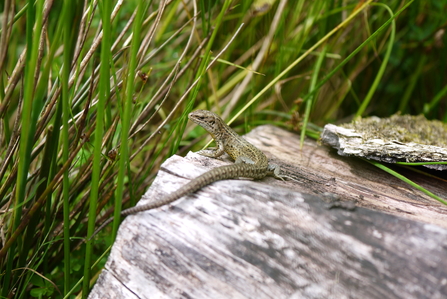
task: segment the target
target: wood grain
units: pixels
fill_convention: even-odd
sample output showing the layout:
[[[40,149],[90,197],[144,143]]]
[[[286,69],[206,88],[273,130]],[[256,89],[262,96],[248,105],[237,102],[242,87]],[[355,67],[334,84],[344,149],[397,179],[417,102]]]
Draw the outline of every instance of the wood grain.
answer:
[[[118,237],[105,267],[88,298],[385,298],[444,298],[447,294],[447,223],[446,208],[428,197],[362,161],[338,157],[329,149],[309,140],[299,152],[299,136],[271,126],[262,126],[246,135],[250,142],[265,152],[273,162],[278,164],[297,181],[282,182],[269,177],[260,181],[236,180],[217,182],[192,195],[178,201],[169,206],[127,217],[120,228]],[[143,201],[155,199],[181,186],[187,181],[215,166],[228,163],[190,153],[186,158],[174,156],[167,160]],[[330,209],[326,199],[332,194],[349,201],[356,200],[358,206],[372,207],[376,210],[359,207],[352,211],[341,209]],[[447,189],[444,183],[437,182],[437,186],[431,186],[432,182],[421,178],[419,184],[425,184],[440,195]]]

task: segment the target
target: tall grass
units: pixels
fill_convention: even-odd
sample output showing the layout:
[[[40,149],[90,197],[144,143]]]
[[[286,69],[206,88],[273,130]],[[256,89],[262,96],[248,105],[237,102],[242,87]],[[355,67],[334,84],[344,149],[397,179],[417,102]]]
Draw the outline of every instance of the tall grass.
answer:
[[[0,295],[7,298],[85,296],[105,261],[104,254],[114,238],[120,220],[94,240],[83,243],[97,225],[121,209],[135,204],[151,183],[161,163],[173,153],[183,153],[203,140],[203,131],[187,123],[186,114],[194,108],[211,109],[232,120],[240,133],[260,123],[272,123],[291,129],[305,126],[303,132],[316,138],[320,126],[359,115],[388,116],[398,111],[414,114],[424,113],[428,118],[447,119],[445,98],[447,82],[445,70],[447,62],[444,1],[393,0],[375,4],[371,1],[261,1],[200,0],[194,1],[67,1],[33,1],[5,0],[0,3],[1,18],[0,49],[0,238]],[[245,116],[245,123],[240,121],[240,113]]]

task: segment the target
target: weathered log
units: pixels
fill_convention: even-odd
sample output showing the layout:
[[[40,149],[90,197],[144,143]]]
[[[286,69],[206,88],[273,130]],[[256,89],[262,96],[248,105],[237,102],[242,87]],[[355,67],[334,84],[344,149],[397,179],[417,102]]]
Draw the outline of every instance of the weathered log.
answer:
[[[252,131],[247,138],[297,181],[282,182],[269,177],[260,181],[242,180],[230,180],[217,182],[166,207],[129,216],[122,224],[108,261],[89,298],[392,298],[444,298],[447,294],[447,208],[429,197],[363,161],[338,156],[331,150],[308,140],[300,152],[298,138],[295,134],[270,126],[263,126]],[[159,198],[213,167],[227,163],[190,153],[186,158],[174,156],[167,160],[143,201]],[[445,196],[446,184],[440,182],[435,186],[428,180],[408,172],[404,174],[441,196]],[[332,194],[361,206],[373,208],[335,209],[336,205],[327,202]]]
[[[337,149],[337,153],[342,156],[355,156],[388,163],[405,162],[443,162],[447,161],[447,149],[443,147],[415,143],[413,142],[404,143],[397,140],[369,139],[362,134],[354,130],[331,124],[326,124],[321,137],[323,143],[327,144]],[[439,170],[447,170],[447,165],[439,164],[427,164],[423,167]]]

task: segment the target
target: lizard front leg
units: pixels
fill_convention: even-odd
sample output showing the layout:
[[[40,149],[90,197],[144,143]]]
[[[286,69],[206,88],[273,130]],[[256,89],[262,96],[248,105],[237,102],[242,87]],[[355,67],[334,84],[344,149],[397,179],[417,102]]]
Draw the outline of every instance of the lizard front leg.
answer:
[[[225,151],[224,145],[223,142],[216,141],[216,143],[218,147],[216,148],[211,148],[203,150],[201,150],[197,152],[196,153],[206,157],[217,158],[223,155]]]

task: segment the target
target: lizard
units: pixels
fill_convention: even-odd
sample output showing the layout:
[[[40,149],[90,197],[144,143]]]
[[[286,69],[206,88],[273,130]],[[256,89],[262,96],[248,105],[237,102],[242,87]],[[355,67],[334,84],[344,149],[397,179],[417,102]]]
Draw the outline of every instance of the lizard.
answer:
[[[197,153],[204,156],[215,158],[222,156],[226,152],[236,163],[217,167],[199,176],[165,197],[157,201],[129,208],[121,211],[120,216],[126,216],[148,210],[154,209],[171,203],[187,195],[191,194],[212,183],[220,180],[233,179],[241,177],[257,179],[261,179],[269,175],[282,180],[288,176],[280,175],[280,167],[275,164],[270,164],[265,154],[260,150],[240,136],[232,129],[216,114],[207,110],[197,110],[189,113],[188,118],[193,122],[204,128],[212,137],[215,141],[217,147],[199,151]],[[111,217],[102,224],[92,235],[89,240],[94,236],[115,218]]]

